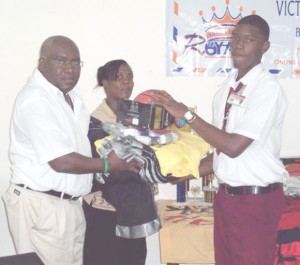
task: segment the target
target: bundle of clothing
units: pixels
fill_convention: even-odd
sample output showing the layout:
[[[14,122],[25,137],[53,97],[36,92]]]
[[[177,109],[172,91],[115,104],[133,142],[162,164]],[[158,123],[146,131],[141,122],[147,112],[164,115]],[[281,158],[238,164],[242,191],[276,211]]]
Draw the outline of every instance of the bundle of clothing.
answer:
[[[158,232],[161,226],[154,199],[153,190],[153,185],[141,179],[139,175],[128,171],[124,171],[117,174],[111,174],[111,178],[108,178],[102,193],[104,198],[115,207],[117,216],[116,235],[125,238],[137,238],[146,237],[156,232]]]
[[[111,151],[114,151],[118,157],[128,162],[134,160],[140,163],[142,166],[139,174],[142,179],[152,184],[157,183],[167,183],[174,179],[172,176],[164,176],[161,171],[160,164],[157,158],[154,150],[149,146],[137,140],[133,135],[127,134],[122,125],[115,124],[109,123],[103,123],[102,127],[105,132],[112,136],[112,138],[105,138],[96,144],[98,146],[97,150],[101,157],[107,157]],[[99,173],[96,177],[97,181],[101,183],[105,183],[109,178],[109,174],[103,174]]]
[[[156,145],[149,145],[144,142],[149,142],[149,137],[157,137],[152,134],[145,134],[145,131],[139,132],[134,128],[130,128],[120,124],[106,123],[102,123],[92,116],[89,136],[93,145],[93,153],[96,152],[98,157],[107,157],[112,150],[118,155],[118,157],[127,161],[136,160],[143,166],[138,174],[134,174],[130,172],[126,172],[115,174],[107,174],[99,173],[95,175],[96,182],[103,185],[102,190],[104,198],[116,208],[117,212],[117,224],[116,234],[123,237],[134,238],[142,236],[147,236],[159,230],[160,226],[152,191],[155,184],[160,183],[167,183],[173,180],[177,177],[191,175],[199,178],[198,165],[201,158],[206,154],[210,147],[203,139],[196,135],[186,132],[177,132],[172,134],[164,135],[164,140],[162,145],[156,139],[152,139],[150,143],[156,142]],[[107,135],[99,138],[99,129]],[[164,142],[167,138],[168,142]]]
[[[128,171],[124,171],[113,174],[95,174],[96,183],[95,187],[102,191],[103,196],[105,200],[115,207],[117,216],[116,235],[125,238],[139,238],[146,237],[159,231],[161,226],[154,199],[153,188],[154,179],[162,177],[159,172],[159,164],[155,164],[155,158],[151,156],[152,152],[148,153],[142,149],[142,145],[135,141],[123,146],[120,142],[115,144],[109,141],[101,148],[100,154],[95,144],[96,141],[103,140],[109,135],[108,130],[104,130],[104,124],[98,119],[91,117],[90,121],[89,136],[91,143],[93,157],[106,156],[114,149],[118,156],[128,161],[137,157],[142,156],[143,152],[148,154],[148,159],[144,159],[145,166],[141,174],[137,174]],[[97,191],[94,187],[93,192]],[[133,144],[137,146],[135,148]]]

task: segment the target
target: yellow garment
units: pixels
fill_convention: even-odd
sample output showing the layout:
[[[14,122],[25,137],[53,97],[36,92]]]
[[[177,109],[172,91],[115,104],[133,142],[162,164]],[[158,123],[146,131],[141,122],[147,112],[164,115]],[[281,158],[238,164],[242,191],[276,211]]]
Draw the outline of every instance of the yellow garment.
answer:
[[[193,175],[195,178],[199,178],[199,174],[198,167],[200,160],[206,155],[210,148],[210,145],[201,138],[200,136],[192,134],[188,132],[181,132],[177,131],[179,136],[179,140],[175,142],[160,146],[152,146],[160,163],[161,171],[163,175],[171,174],[176,177],[176,176],[180,177],[189,175]]]
[[[187,132],[176,132],[179,136],[179,140],[175,142],[163,145],[159,145],[151,146],[154,150],[156,154],[158,160],[160,164],[161,172],[164,176],[171,174],[176,177],[180,177],[189,175],[193,175],[195,178],[199,178],[199,174],[198,167],[200,160],[206,155],[210,148],[210,145],[197,135],[192,134]],[[98,150],[102,144],[103,139],[95,141],[95,145]],[[109,136],[106,139],[110,140],[113,137]]]

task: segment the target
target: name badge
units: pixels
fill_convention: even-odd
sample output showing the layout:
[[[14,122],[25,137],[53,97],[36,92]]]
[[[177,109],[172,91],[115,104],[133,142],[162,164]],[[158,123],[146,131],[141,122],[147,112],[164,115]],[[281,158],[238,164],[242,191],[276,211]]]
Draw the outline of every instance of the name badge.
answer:
[[[231,104],[232,105],[241,106],[241,105],[243,102],[245,98],[245,96],[232,92],[229,97],[227,101],[227,103]]]

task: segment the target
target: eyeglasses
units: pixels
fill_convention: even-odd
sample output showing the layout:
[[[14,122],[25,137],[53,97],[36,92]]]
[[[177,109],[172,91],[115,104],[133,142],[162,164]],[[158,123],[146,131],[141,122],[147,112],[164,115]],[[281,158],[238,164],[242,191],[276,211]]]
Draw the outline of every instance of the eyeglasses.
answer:
[[[79,59],[68,60],[68,59],[61,57],[63,58],[52,58],[42,57],[49,61],[53,63],[54,64],[63,66],[67,66],[69,63],[71,66],[78,67],[83,67],[84,63]]]

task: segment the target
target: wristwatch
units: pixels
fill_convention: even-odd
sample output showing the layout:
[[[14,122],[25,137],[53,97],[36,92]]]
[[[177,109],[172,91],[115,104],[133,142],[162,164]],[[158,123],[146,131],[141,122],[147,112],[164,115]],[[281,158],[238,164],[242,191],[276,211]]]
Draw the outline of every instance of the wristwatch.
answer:
[[[189,111],[187,111],[184,115],[185,120],[189,123],[193,122],[195,120],[196,116],[197,115],[193,112]]]

